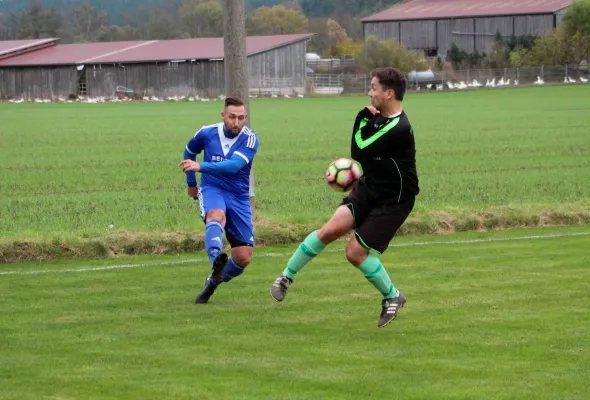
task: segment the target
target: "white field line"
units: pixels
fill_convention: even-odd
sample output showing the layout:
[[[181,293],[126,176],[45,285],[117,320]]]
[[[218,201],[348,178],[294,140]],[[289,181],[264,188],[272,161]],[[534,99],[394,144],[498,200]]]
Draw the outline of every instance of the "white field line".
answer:
[[[35,275],[55,273],[74,273],[104,271],[110,270],[155,267],[164,267],[192,263],[201,263],[207,260],[203,258],[168,261],[152,263],[125,264],[117,265],[83,268],[45,270],[25,271],[12,271],[0,272],[0,276],[27,275]],[[590,232],[581,232],[579,233],[573,233],[525,236],[473,239],[464,240],[444,241],[414,242],[389,245],[389,248],[442,245],[455,245],[498,242],[509,241],[526,241],[544,239],[551,239],[571,237],[590,236]],[[255,254],[254,258],[275,257],[289,256],[292,254],[278,253],[268,253],[266,254]],[[326,252],[340,252],[345,250],[341,248],[336,249],[330,249]]]

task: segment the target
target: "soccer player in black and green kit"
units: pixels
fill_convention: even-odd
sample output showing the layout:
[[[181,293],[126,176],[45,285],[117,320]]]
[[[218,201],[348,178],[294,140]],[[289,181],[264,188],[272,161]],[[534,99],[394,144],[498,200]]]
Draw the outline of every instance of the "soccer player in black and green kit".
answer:
[[[347,243],[346,256],[349,262],[360,270],[366,278],[383,296],[381,312],[377,327],[383,327],[396,318],[398,312],[406,302],[405,296],[395,287],[380,260],[371,251],[381,254],[386,250],[397,231],[407,218],[414,207],[415,198],[419,191],[415,154],[415,144],[412,126],[402,108],[402,103],[406,90],[407,82],[403,74],[395,68],[385,68],[374,71],[369,94],[372,106],[359,111],[354,124],[350,156],[361,164],[363,174],[358,185],[345,197],[333,216],[322,228],[311,233],[293,254],[282,274],[278,276],[271,288],[271,296],[278,301],[283,301],[297,273],[310,261],[322,252],[329,243],[354,230],[354,237]]]

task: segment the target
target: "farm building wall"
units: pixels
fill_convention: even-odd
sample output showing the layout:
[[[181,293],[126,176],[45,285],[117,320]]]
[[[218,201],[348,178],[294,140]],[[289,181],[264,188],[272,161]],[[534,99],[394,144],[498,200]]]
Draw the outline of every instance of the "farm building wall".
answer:
[[[75,66],[61,67],[36,67],[0,68],[0,98],[47,98],[74,94],[78,95],[78,75],[82,76],[82,82],[86,82],[86,94],[91,97],[111,97],[118,91],[128,89],[141,96],[154,96],[158,97],[183,96],[215,97],[225,93],[225,76],[223,60],[200,60],[198,61],[122,64],[85,65],[84,72],[78,72]],[[305,64],[306,42],[302,41],[248,56],[250,92],[254,93],[269,94],[281,93],[286,94],[303,93],[305,89]]]
[[[27,99],[40,98],[48,99],[60,95],[66,96],[77,91],[77,72],[75,67],[28,67],[26,68],[0,68],[0,99],[15,98],[23,98]]]
[[[517,36],[530,35],[541,35],[554,26],[554,14],[542,14],[540,15],[506,16],[496,16],[472,18],[451,18],[431,20],[370,22],[364,23],[364,30],[365,38],[375,36],[379,39],[384,40],[393,38],[399,40],[407,49],[428,50],[436,50],[437,55],[444,58],[454,42],[462,50],[471,53],[475,51],[489,53],[493,48],[495,36],[498,32],[503,36],[507,37],[513,34]]]
[[[305,90],[306,75],[305,71],[306,65],[306,42],[299,42],[294,44],[250,56],[248,61],[250,81],[249,85],[251,93],[290,94],[303,94]]]
[[[171,63],[166,62],[158,63],[144,63],[120,65],[102,65],[88,66],[87,74],[88,96],[93,97],[107,97],[112,96],[118,91],[123,93],[127,88],[140,96],[168,97],[173,96],[197,96],[204,97],[217,96],[224,92],[224,69],[222,61],[198,61],[194,62]]]

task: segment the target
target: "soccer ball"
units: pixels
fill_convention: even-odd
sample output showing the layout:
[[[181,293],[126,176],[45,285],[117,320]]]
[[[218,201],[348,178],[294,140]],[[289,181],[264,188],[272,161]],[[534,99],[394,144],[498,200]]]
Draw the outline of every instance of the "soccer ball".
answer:
[[[360,167],[355,161],[345,158],[340,158],[331,163],[326,172],[325,180],[333,190],[344,192],[352,190],[357,185],[361,175]]]

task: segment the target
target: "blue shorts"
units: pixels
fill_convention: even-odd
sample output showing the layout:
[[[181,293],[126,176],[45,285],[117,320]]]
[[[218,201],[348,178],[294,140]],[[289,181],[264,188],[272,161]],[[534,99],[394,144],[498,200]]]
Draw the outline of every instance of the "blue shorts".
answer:
[[[213,186],[199,187],[198,197],[201,213],[204,222],[209,211],[215,209],[220,209],[226,214],[226,221],[225,230],[227,239],[231,247],[250,246],[255,246],[252,219],[249,197],[241,198]]]

